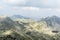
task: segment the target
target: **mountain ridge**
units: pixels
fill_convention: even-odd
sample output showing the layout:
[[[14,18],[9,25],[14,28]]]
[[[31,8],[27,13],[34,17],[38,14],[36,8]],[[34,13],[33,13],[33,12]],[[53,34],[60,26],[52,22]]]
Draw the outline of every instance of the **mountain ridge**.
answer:
[[[20,15],[14,15],[9,18],[15,19],[19,19],[24,18],[25,19],[29,19],[31,18]]]

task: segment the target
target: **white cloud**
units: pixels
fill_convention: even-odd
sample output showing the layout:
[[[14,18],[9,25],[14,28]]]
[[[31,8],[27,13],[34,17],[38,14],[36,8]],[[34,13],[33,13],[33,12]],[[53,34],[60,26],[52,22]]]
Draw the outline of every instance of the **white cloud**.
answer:
[[[0,10],[1,9],[4,7],[0,6]]]
[[[60,8],[60,0],[29,0],[29,2],[25,5],[32,6],[44,8]]]
[[[34,7],[47,8],[60,8],[60,0],[2,0],[0,1],[9,5],[20,6],[30,6]]]
[[[24,0],[2,0],[4,3],[11,4],[11,5],[14,4],[25,4],[27,2]]]
[[[23,10],[35,11],[39,11],[39,8],[37,7],[22,7]]]
[[[1,6],[0,6],[0,10],[3,9],[4,7],[6,7],[4,10],[1,11],[1,13],[5,13],[9,15],[10,12],[12,16],[12,14],[22,14],[22,15],[30,16],[30,17],[40,17],[41,15],[43,18],[44,16],[48,16],[48,15],[60,15],[60,9],[59,8],[60,8],[60,0],[3,0],[3,1],[0,1],[0,4]],[[11,6],[11,5],[18,5],[18,6]],[[23,5],[23,6],[20,6],[20,5]],[[7,5],[8,7],[6,7]],[[7,4],[8,4],[8,5]],[[23,4],[24,4],[24,5]]]
[[[33,18],[39,18],[48,16],[57,15],[59,16],[60,14],[60,9],[58,8],[59,9],[55,8],[44,8],[32,7],[7,7],[9,8],[5,8],[4,10],[0,12],[1,14],[5,15],[4,13],[6,13],[6,15],[12,15],[16,14],[21,15],[27,16]]]
[[[38,18],[43,17],[54,15],[57,15],[55,14],[59,15],[58,14],[56,10],[59,10],[57,9],[48,8],[44,8],[32,7],[14,7],[10,10],[13,11],[15,15],[15,13],[18,14],[24,15],[30,17],[34,17]],[[12,10],[12,9],[13,9],[14,10]],[[59,13],[60,13],[60,12],[59,11]]]
[[[0,10],[3,10],[5,8],[2,6],[0,6]]]

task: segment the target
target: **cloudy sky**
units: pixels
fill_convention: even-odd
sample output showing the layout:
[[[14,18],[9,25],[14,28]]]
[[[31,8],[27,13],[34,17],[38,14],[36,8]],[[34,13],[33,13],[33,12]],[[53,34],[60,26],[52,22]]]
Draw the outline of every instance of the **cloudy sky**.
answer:
[[[16,14],[14,15],[21,15],[33,18],[37,18],[49,16],[56,15],[56,16],[60,16],[60,0],[0,0],[0,15],[10,15],[8,16]]]

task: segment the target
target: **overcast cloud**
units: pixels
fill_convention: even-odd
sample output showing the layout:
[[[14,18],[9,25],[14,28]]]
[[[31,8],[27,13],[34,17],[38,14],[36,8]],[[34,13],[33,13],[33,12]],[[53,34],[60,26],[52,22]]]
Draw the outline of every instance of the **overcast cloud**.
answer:
[[[60,0],[0,0],[0,15],[10,15],[8,16],[16,14],[19,15],[21,15],[33,18],[39,18],[43,17],[52,16],[53,15],[60,16]]]

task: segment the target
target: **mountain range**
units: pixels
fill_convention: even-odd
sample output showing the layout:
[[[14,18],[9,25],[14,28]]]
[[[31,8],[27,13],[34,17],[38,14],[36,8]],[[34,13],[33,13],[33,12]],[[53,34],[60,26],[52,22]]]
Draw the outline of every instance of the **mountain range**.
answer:
[[[16,35],[17,34],[20,35],[19,39],[20,38],[19,40],[23,40],[24,39],[24,40],[60,40],[60,17],[57,17],[58,16],[46,17],[46,18],[42,18],[40,20],[36,21],[35,20],[31,20],[31,18],[25,17],[20,15],[13,15],[13,16],[7,17],[7,16],[0,16],[0,38],[1,36],[6,36],[7,34],[8,36],[10,35],[10,36],[13,36],[13,34]],[[15,19],[19,19],[19,20],[15,21]],[[26,21],[30,20],[29,22]],[[21,20],[23,20],[22,22]],[[22,19],[20,20],[20,19]],[[12,34],[12,33],[14,33]],[[15,33],[17,33],[15,34]],[[10,34],[8,35],[8,34]],[[24,20],[23,20],[24,19]],[[12,31],[11,31],[12,30]],[[11,34],[12,34],[12,35]],[[17,39],[18,39],[18,38]]]
[[[54,16],[50,17],[47,17],[43,19],[42,20],[42,21],[46,21],[46,23],[50,26],[54,26],[52,25],[59,24],[60,26],[60,17]]]

